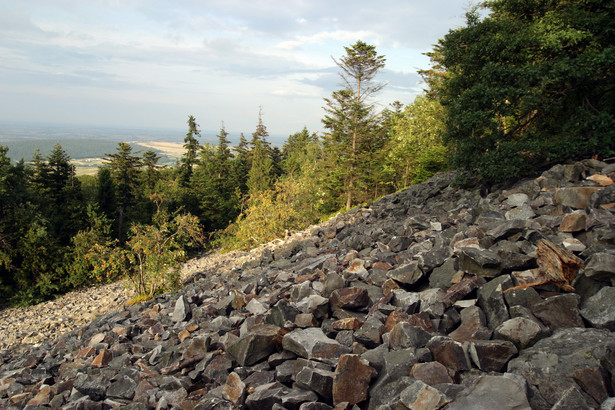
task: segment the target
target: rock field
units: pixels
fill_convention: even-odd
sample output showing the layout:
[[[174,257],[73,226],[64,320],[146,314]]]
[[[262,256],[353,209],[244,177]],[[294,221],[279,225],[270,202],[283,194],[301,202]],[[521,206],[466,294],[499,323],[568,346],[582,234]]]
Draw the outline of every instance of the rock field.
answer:
[[[452,186],[453,173],[438,174],[429,181],[357,208],[282,241],[264,245],[253,251],[211,256],[192,261],[183,272],[185,288],[130,307],[123,305],[129,296],[120,283],[76,293],[35,307],[0,311],[0,408],[19,409],[63,408],[68,409],[328,409],[615,409],[615,165],[587,159],[579,163],[554,166],[535,179],[526,179],[507,187],[468,190]]]

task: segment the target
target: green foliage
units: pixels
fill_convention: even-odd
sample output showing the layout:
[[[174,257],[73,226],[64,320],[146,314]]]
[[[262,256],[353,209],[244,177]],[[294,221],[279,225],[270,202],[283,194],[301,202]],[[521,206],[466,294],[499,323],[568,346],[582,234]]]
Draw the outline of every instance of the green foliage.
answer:
[[[126,217],[130,212],[137,199],[139,192],[139,169],[142,164],[141,159],[132,153],[132,148],[128,143],[119,142],[116,153],[110,154],[106,154],[104,161],[109,168],[115,190],[114,194],[115,198],[118,231],[117,236],[121,243],[125,238],[124,225]]]
[[[471,173],[479,172],[488,181],[500,181],[527,174],[546,164],[592,156],[607,156],[615,153],[615,9],[611,0],[534,1],[498,0],[484,3],[492,11],[488,18],[480,20],[476,12],[469,13],[467,26],[449,32],[431,55],[442,76],[432,75],[430,84],[446,109],[446,127],[445,140],[454,146],[454,164]]]
[[[189,182],[192,176],[193,168],[197,161],[198,153],[201,147],[198,138],[200,138],[200,132],[198,128],[199,127],[194,116],[190,115],[188,121],[189,130],[184,140],[185,153],[181,160],[181,164],[179,170],[181,183],[185,185]]]
[[[226,248],[235,249],[248,249],[263,243],[271,241],[277,238],[283,238],[287,231],[304,229],[316,220],[320,215],[314,203],[311,199],[313,190],[308,180],[298,181],[291,178],[284,178],[277,182],[273,189],[262,191],[251,195],[247,203],[246,210],[224,232],[220,241]]]
[[[448,164],[448,151],[441,141],[441,136],[444,130],[444,124],[443,120],[444,112],[442,107],[438,100],[419,95],[413,103],[407,106],[403,111],[392,115],[390,128],[391,140],[385,167],[390,174],[396,190],[424,181],[437,172],[445,170]]]
[[[339,208],[344,203],[347,211],[352,205],[374,197],[375,193],[371,188],[379,186],[374,183],[376,168],[374,164],[378,162],[386,133],[382,132],[379,120],[375,114],[374,106],[368,103],[369,97],[382,89],[383,85],[375,82],[374,78],[378,71],[384,67],[385,61],[384,56],[378,56],[374,46],[359,41],[350,47],[345,47],[346,55],[336,62],[342,71],[341,76],[347,88],[334,91],[331,98],[326,98],[325,117],[322,121],[327,131],[323,137],[323,147],[327,155],[325,163],[326,169],[322,179],[322,187],[327,193],[326,212]]]
[[[127,245],[130,274],[129,278],[134,285],[137,294],[151,296],[177,288],[180,282],[179,269],[179,263],[185,260],[187,247],[203,244],[203,239],[197,217],[187,214],[175,216],[173,219],[165,221],[161,220],[158,225],[133,225],[131,229],[131,238]]]
[[[104,282],[112,280],[117,277],[109,274],[112,270],[106,271],[103,277],[100,270],[104,264],[98,256],[100,247],[109,247],[113,242],[111,238],[111,222],[105,215],[98,212],[93,205],[88,205],[87,212],[90,227],[86,230],[79,231],[71,240],[72,246],[70,250],[67,254],[68,261],[66,263],[68,276],[66,280],[72,287],[76,288],[91,284]]]

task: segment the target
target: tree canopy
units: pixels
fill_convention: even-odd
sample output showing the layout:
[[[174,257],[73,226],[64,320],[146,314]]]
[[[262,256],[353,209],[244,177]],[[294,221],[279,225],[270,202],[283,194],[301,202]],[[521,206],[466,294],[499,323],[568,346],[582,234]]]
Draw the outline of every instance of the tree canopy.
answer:
[[[466,26],[449,32],[438,44],[431,56],[441,75],[432,77],[430,84],[445,108],[445,141],[454,146],[454,164],[470,172],[479,172],[487,181],[500,181],[526,174],[550,163],[592,156],[607,156],[613,154],[615,147],[615,8],[610,0],[581,1],[537,0],[528,1],[498,0],[483,3],[491,14],[482,20],[476,9],[468,13]]]

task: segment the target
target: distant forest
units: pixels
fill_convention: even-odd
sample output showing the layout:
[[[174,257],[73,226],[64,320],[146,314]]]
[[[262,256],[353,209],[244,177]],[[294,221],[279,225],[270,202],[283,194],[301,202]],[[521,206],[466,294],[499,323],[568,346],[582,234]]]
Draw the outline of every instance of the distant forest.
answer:
[[[31,161],[37,149],[39,150],[42,156],[46,157],[52,152],[56,144],[60,143],[64,151],[74,160],[93,158],[103,158],[105,154],[115,152],[118,142],[99,139],[84,139],[64,139],[58,140],[42,139],[38,139],[14,141],[8,141],[1,144],[9,148],[7,155],[12,161],[17,162],[22,159],[26,162]],[[174,161],[170,158],[161,151],[156,149],[151,149],[161,156],[160,163],[167,163]],[[133,150],[138,151],[143,149],[141,147],[132,143]]]
[[[424,180],[441,170],[456,169],[458,184],[479,189],[531,175],[553,164],[593,157],[604,158],[615,155],[615,8],[612,0],[533,1],[499,0],[484,2],[488,16],[474,8],[468,12],[466,26],[453,29],[428,53],[432,68],[420,72],[428,88],[408,106],[393,101],[385,110],[377,110],[372,97],[386,85],[377,80],[387,61],[373,46],[360,41],[346,47],[340,59],[335,59],[345,86],[324,98],[323,133],[295,130],[281,147],[272,145],[262,116],[250,138],[239,135],[239,143],[232,146],[224,125],[217,134],[217,144],[203,142],[197,119],[190,115],[181,158],[175,165],[163,168],[161,156],[153,150],[137,151],[127,143],[100,145],[96,155],[106,154],[95,175],[76,176],[72,159],[93,154],[82,142],[55,144],[48,154],[21,154],[27,163],[11,163],[9,149],[0,143],[0,300],[14,305],[35,303],[74,288],[122,278],[130,279],[141,297],[149,297],[179,286],[178,264],[191,252],[206,246],[230,249],[253,247],[378,198]]]

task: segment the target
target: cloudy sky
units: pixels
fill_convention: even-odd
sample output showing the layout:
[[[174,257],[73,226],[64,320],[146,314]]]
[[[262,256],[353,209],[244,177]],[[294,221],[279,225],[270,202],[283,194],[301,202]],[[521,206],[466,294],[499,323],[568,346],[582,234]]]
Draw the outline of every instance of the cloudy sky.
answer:
[[[422,55],[452,28],[461,26],[471,3],[467,0],[159,0],[0,0],[0,121],[29,121],[136,127],[186,128],[187,115],[194,115],[203,130],[217,130],[223,120],[227,130],[250,134],[256,126],[260,105],[269,134],[289,135],[307,126],[310,131],[320,131],[324,98],[340,87],[339,70],[331,59],[344,56],[344,48],[360,39],[376,46],[377,52],[387,58],[387,66],[378,79],[389,84],[378,98],[383,107],[396,100],[409,104],[422,88],[416,69],[428,67],[428,59]]]

